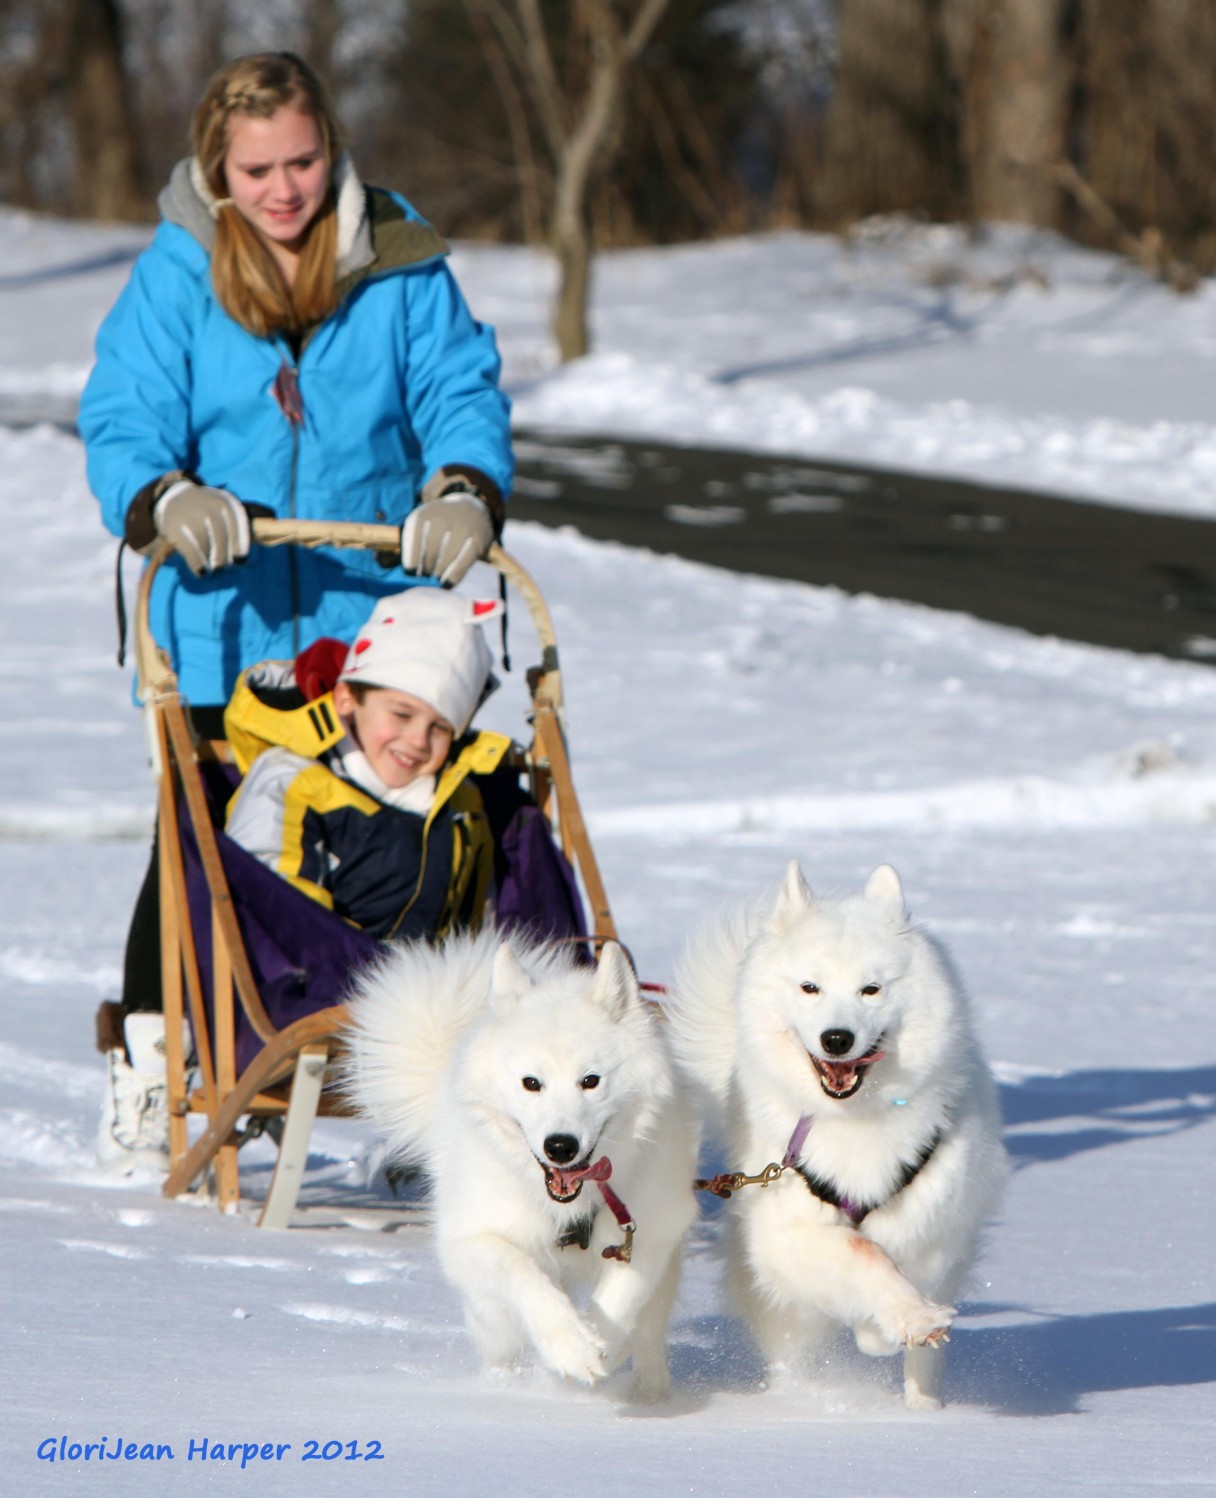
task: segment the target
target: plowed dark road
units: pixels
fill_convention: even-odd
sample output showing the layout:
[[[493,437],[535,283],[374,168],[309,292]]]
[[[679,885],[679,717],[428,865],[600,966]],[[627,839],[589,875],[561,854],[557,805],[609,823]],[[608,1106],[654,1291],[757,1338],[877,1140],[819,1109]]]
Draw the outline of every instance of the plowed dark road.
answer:
[[[1050,635],[1216,664],[1216,523],[929,477],[853,468],[801,459],[529,432],[518,436],[519,475],[511,515],[725,567],[919,602]]]

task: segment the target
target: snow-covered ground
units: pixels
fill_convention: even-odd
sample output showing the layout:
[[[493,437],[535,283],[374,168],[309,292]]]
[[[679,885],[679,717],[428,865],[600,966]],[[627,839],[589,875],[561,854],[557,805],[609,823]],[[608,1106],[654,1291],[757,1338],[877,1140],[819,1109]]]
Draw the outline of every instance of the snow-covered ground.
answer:
[[[508,539],[550,596],[563,649],[576,774],[619,923],[646,976],[662,981],[701,912],[775,877],[795,853],[815,885],[848,889],[884,860],[900,869],[915,913],[948,942],[969,985],[1001,1087],[1016,1175],[952,1346],[948,1409],[932,1417],[902,1411],[886,1367],[842,1365],[826,1383],[770,1390],[716,1287],[714,1214],[693,1240],[671,1340],[677,1394],[668,1410],[631,1412],[614,1397],[525,1378],[508,1387],[484,1382],[428,1245],[424,1211],[367,1182],[368,1133],[336,1120],[319,1128],[299,1227],[279,1235],[96,1173],[90,1152],[102,1071],[90,1037],[95,1004],[117,990],[126,920],[143,868],[152,803],[139,722],[113,658],[113,544],[98,525],[75,441],[49,425],[0,432],[0,677],[10,706],[0,727],[0,957],[6,1022],[0,1041],[0,1192],[6,1296],[0,1432],[5,1492],[438,1494],[831,1493],[836,1498],[1210,1492],[1215,1481],[1216,1281],[1212,1187],[1216,1069],[1212,918],[1216,848],[1216,671],[1062,643],[912,606],[724,573],[522,525]],[[544,332],[546,267],[525,252],[461,249],[456,263],[479,314],[499,323],[520,420],[910,465],[1209,515],[1216,434],[1205,400],[1216,352],[1212,288],[1180,301],[1105,258],[1004,233],[975,248],[949,233],[871,236],[848,252],[829,240],[790,236],[611,258],[601,266],[594,357],[553,373]],[[68,414],[87,368],[89,340],[141,236],[0,214],[0,415]],[[59,1441],[169,1445],[173,1462],[40,1460]],[[288,1445],[239,1473],[189,1451],[202,1441]],[[520,729],[517,675],[487,710],[489,724]],[[246,1167],[254,1192],[265,1187],[268,1154]]]

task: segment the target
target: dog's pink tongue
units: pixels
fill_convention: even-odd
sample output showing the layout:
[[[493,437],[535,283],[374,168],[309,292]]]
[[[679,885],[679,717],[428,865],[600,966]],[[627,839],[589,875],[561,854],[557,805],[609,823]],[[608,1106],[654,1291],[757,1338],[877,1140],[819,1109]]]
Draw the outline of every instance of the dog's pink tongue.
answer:
[[[550,1167],[551,1173],[559,1191],[563,1195],[571,1191],[578,1182],[585,1180],[604,1182],[611,1178],[612,1168],[611,1163],[607,1156],[603,1156],[597,1161],[584,1167],[571,1169],[564,1169],[554,1166]]]

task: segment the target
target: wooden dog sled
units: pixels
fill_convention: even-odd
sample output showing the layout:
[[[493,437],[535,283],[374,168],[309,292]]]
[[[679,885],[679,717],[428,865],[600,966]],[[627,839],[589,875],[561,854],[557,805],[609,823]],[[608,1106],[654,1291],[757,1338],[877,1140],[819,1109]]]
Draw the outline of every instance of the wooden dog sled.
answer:
[[[225,741],[198,739],[167,657],[152,636],[149,620],[152,583],[170,548],[162,543],[151,556],[140,583],[134,630],[139,695],[146,715],[157,795],[163,996],[166,1024],[170,1166],[163,1193],[174,1198],[209,1174],[220,1210],[235,1211],[240,1198],[238,1147],[244,1133],[267,1127],[278,1140],[278,1159],[258,1225],[285,1228],[298,1198],[314,1118],[344,1112],[342,1100],[327,1087],[328,1066],[341,1046],[347,1014],[340,1000],[349,963],[370,957],[379,945],[300,893],[228,840],[222,832],[222,804],[235,774]],[[570,774],[556,638],[547,606],[536,584],[515,560],[496,545],[487,558],[527,606],[541,648],[541,663],[528,671],[531,733],[527,744],[514,743],[509,761],[581,883],[592,944],[617,936]],[[269,880],[278,898],[301,902],[300,920],[288,923],[307,935],[333,933],[337,955],[327,949],[320,974],[301,969],[297,952],[279,953],[273,984],[251,956],[250,931],[260,923],[242,904],[251,886]],[[269,520],[252,523],[255,543],[397,550],[400,532],[393,526]],[[191,1119],[202,1119],[201,1133],[191,1128]]]

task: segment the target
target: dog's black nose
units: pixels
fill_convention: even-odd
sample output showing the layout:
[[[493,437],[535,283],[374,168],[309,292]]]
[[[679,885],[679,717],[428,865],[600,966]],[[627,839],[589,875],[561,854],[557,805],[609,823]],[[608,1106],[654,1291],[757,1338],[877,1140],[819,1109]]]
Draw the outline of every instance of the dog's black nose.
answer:
[[[544,1147],[547,1157],[556,1165],[566,1165],[575,1159],[579,1149],[579,1141],[576,1136],[568,1134],[553,1134],[545,1138]]]
[[[843,1056],[853,1047],[855,1039],[854,1033],[844,1029],[833,1029],[822,1032],[820,1038],[821,1043],[826,1053],[831,1056]]]

